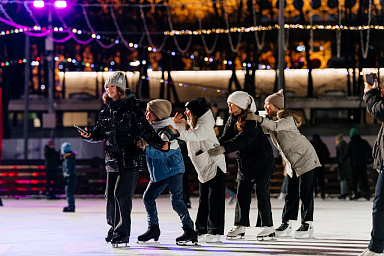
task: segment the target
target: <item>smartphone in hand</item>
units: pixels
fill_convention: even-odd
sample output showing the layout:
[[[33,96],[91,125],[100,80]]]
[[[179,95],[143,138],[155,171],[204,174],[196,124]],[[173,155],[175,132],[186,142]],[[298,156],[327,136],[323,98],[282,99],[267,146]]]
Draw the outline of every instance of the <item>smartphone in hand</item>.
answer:
[[[377,79],[377,74],[375,73],[370,73],[365,75],[366,81],[368,84],[373,85],[375,80]]]
[[[84,133],[87,135],[89,134],[89,132],[83,129],[76,125],[74,125],[75,128]]]

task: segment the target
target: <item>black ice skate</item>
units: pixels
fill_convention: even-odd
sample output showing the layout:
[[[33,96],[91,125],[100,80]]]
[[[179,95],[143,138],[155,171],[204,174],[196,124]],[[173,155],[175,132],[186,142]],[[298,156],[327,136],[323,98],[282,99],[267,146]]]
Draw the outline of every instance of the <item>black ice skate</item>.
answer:
[[[184,233],[183,235],[177,238],[176,239],[176,244],[179,245],[185,246],[186,245],[198,245],[198,240],[197,233],[191,227],[184,225],[183,227]]]
[[[120,246],[118,245],[125,244],[126,248],[127,247],[129,242],[129,236],[124,236],[120,234],[115,234],[112,239],[111,242],[112,246],[116,248]]]
[[[138,235],[138,239],[137,243],[146,243],[150,240],[153,239],[156,244],[159,238],[160,234],[160,232],[159,225],[153,225],[149,227],[145,233],[139,236]]]
[[[111,241],[113,237],[113,227],[111,227],[108,231],[106,238],[105,236],[105,240],[107,243],[111,242]]]

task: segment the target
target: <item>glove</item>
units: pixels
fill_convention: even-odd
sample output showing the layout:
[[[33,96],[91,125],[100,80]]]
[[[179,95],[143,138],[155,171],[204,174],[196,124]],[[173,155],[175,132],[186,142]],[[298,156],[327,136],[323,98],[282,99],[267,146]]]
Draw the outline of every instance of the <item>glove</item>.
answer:
[[[263,118],[259,115],[255,115],[255,120],[259,123],[261,123],[263,120]]]
[[[217,147],[208,150],[209,157],[210,156],[216,156],[222,154],[226,153],[225,152],[225,148],[222,146],[215,146]]]

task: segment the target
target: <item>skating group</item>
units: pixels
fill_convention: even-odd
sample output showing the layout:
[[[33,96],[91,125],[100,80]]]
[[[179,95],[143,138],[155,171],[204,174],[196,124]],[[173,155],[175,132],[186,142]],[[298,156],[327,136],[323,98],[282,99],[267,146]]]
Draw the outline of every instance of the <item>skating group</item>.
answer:
[[[105,196],[107,200],[106,215],[110,228],[105,239],[115,247],[129,243],[131,232],[131,220],[132,200],[140,170],[147,167],[150,175],[150,180],[144,193],[143,200],[147,214],[148,230],[137,238],[137,242],[157,242],[161,234],[156,205],[156,198],[168,187],[172,206],[180,218],[184,233],[175,239],[177,245],[196,245],[199,240],[208,243],[219,242],[224,234],[226,174],[227,170],[225,155],[237,151],[238,179],[234,226],[227,234],[227,238],[238,238],[245,236],[245,228],[250,226],[249,214],[252,194],[255,186],[256,190],[258,212],[256,226],[264,228],[257,235],[258,239],[292,235],[296,238],[309,238],[313,237],[314,191],[315,169],[321,165],[315,150],[309,140],[299,132],[298,128],[301,124],[301,117],[293,111],[284,108],[284,100],[283,89],[266,97],[264,107],[267,116],[259,116],[253,96],[239,90],[230,94],[227,100],[230,115],[220,136],[214,131],[215,120],[211,110],[204,98],[193,99],[185,104],[185,113],[177,113],[171,118],[172,105],[168,100],[156,99],[147,103],[145,115],[139,107],[138,101],[128,86],[123,72],[115,72],[106,80],[103,98],[105,106],[99,115],[95,126],[85,132],[78,131],[84,140],[92,142],[105,141],[105,157],[107,180]],[[273,150],[267,134],[287,165],[288,184],[281,224],[275,229],[272,218],[270,195],[270,178],[275,169]],[[188,149],[188,155],[198,175],[199,185],[199,201],[195,223],[192,220],[183,199],[183,183],[184,163],[178,141],[185,141]],[[292,220],[297,220],[301,200],[301,226],[296,230],[292,230]]]

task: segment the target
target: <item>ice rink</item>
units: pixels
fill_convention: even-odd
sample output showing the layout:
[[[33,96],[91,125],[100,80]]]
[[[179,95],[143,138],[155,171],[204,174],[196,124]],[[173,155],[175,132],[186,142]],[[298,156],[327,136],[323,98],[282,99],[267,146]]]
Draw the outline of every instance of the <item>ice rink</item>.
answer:
[[[315,198],[314,238],[308,239],[279,238],[267,241],[256,241],[256,234],[262,229],[254,227],[256,220],[256,198],[252,199],[251,216],[251,227],[246,229],[245,239],[235,240],[226,240],[224,235],[221,243],[211,243],[199,242],[199,246],[176,246],[175,240],[182,232],[180,220],[172,208],[168,197],[163,196],[157,200],[160,223],[161,234],[158,245],[136,244],[137,236],[145,232],[147,228],[146,213],[140,197],[135,198],[132,214],[132,230],[129,247],[114,248],[105,242],[104,238],[109,228],[105,220],[105,209],[106,201],[101,198],[76,198],[76,213],[63,213],[62,209],[66,204],[65,199],[51,200],[32,198],[3,198],[4,207],[0,207],[0,255],[9,256],[31,256],[90,255],[94,256],[103,255],[228,255],[357,255],[367,247],[370,237],[372,202],[361,198],[357,201],[341,200],[329,198],[323,200]],[[283,202],[272,198],[273,216],[275,228],[279,226],[283,206]],[[227,205],[226,212],[225,234],[233,227],[234,214],[234,205]],[[192,197],[192,207],[189,212],[194,221],[196,215],[198,199]],[[300,225],[299,220],[293,224],[295,229]]]

